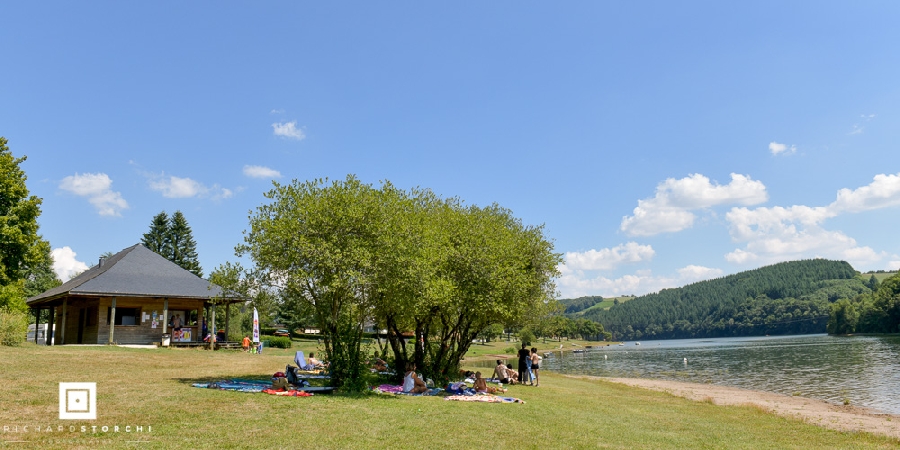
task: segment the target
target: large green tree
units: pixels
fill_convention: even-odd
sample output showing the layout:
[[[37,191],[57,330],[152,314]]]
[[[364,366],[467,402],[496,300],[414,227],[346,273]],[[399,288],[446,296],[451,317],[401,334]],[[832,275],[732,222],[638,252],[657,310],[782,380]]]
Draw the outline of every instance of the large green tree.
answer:
[[[149,231],[142,236],[142,245],[200,277],[204,276],[196,249],[196,242],[193,237],[191,228],[181,211],[177,211],[169,218],[167,212],[163,211],[152,218]]]
[[[380,220],[374,199],[375,190],[351,177],[345,182],[336,182],[327,186],[323,180],[297,182],[287,185],[277,184],[266,196],[272,202],[258,208],[250,220],[250,230],[245,237],[245,243],[236,249],[239,254],[249,253],[256,264],[256,279],[282,290],[284,298],[309,305],[323,334],[326,356],[329,360],[333,386],[359,391],[363,385],[362,324],[366,317],[364,296],[371,272],[371,243],[373,232]]]
[[[43,272],[42,268],[48,268],[52,261],[50,257],[50,245],[38,233],[37,219],[40,214],[41,199],[29,194],[26,184],[27,177],[19,165],[26,160],[25,156],[17,158],[13,156],[7,145],[7,139],[0,136],[0,308],[5,306],[21,311],[25,311],[26,281],[29,277]]]
[[[553,282],[560,256],[552,251],[552,245],[543,235],[542,227],[526,227],[507,210],[495,205],[484,208],[462,205],[458,199],[442,199],[427,190],[401,191],[385,181],[378,190],[349,175],[346,180],[329,183],[321,180],[279,185],[266,195],[272,202],[257,209],[250,221],[250,229],[237,253],[250,255],[256,263],[260,278],[280,287],[286,300],[307,304],[323,333],[326,355],[331,361],[333,383],[353,388],[360,380],[363,356],[361,352],[362,324],[370,320],[387,329],[394,362],[399,367],[414,361],[422,372],[437,379],[446,379],[458,369],[459,362],[478,333],[495,324],[517,323],[530,314],[538,314],[551,298],[555,289]]]

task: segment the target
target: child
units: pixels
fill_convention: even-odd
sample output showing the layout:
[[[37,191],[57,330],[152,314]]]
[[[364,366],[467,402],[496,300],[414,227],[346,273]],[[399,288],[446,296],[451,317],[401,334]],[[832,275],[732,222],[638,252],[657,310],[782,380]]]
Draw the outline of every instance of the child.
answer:
[[[475,373],[475,381],[473,387],[478,394],[494,394],[500,392],[506,392],[506,389],[499,388],[493,387],[488,387],[484,378],[483,379],[480,371]]]

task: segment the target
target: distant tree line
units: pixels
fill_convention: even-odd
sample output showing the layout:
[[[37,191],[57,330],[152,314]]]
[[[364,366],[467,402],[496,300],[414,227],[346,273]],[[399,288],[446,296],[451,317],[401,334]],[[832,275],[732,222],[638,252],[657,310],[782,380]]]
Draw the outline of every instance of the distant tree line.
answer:
[[[816,259],[781,263],[761,268],[643,296],[614,306],[607,310],[590,310],[583,317],[600,322],[615,340],[659,339],[817,333],[825,332],[832,304],[842,299],[850,299],[871,292],[870,283],[857,278],[858,273],[846,262]]]
[[[827,331],[831,334],[872,333],[900,333],[900,272],[886,279],[879,283],[874,275],[869,279],[868,286],[872,288],[870,292],[862,293],[850,299],[845,298],[838,301],[832,306],[830,317],[827,326]]]
[[[559,303],[564,307],[563,314],[573,314],[588,309],[593,306],[604,301],[604,298],[600,296],[586,296],[572,299],[560,299]]]

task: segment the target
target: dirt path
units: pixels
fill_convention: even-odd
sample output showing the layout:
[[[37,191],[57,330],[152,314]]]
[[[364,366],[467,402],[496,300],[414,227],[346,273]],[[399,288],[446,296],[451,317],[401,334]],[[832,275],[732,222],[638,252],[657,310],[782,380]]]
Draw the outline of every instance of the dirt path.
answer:
[[[826,428],[844,431],[860,431],[888,436],[900,439],[900,415],[888,414],[866,408],[831,404],[820,400],[723,386],[651,379],[611,378],[587,377],[669,393],[673,395],[697,401],[711,401],[718,405],[754,405],[782,416],[798,418],[807,423],[818,425]]]

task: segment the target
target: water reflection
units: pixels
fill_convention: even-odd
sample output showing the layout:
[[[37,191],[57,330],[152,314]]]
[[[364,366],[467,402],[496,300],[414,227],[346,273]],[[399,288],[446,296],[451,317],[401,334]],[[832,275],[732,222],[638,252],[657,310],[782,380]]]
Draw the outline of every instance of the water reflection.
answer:
[[[801,336],[652,341],[600,348],[581,353],[553,353],[543,361],[542,368],[563,373],[615,377],[636,377],[665,379],[701,383],[710,383],[821,399],[836,403],[848,401],[853,405],[869,407],[900,415],[900,337],[836,337],[824,335]]]

